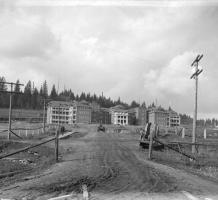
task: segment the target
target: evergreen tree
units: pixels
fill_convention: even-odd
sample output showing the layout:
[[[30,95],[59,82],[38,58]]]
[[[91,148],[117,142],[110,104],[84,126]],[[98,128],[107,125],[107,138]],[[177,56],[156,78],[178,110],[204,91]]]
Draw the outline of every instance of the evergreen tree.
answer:
[[[41,84],[39,95],[42,97],[43,95],[43,89]]]
[[[46,79],[43,83],[42,88],[42,97],[44,98],[48,98],[48,88]]]
[[[7,100],[8,94],[1,92],[0,93],[0,107],[4,107],[8,106]],[[0,82],[3,82],[1,83],[0,84],[0,91],[7,91],[7,87],[5,83],[6,82],[5,77],[1,76],[3,77],[0,77]]]
[[[130,106],[132,108],[139,107],[140,106],[137,102],[133,100]]]
[[[33,108],[31,106],[32,95],[31,90],[32,92],[31,81],[28,81],[28,82],[25,87],[24,90],[24,92],[22,100],[23,105],[21,106],[27,109]]]
[[[3,77],[0,77],[0,83],[1,81],[0,86],[0,91],[7,91],[7,87],[5,83],[6,82],[5,77],[1,76]]]
[[[84,92],[82,92],[79,98],[80,102],[82,100],[86,100],[86,96]]]
[[[50,98],[54,100],[57,99],[58,96],[56,90],[55,86],[53,83],[52,89],[50,94]]]
[[[144,101],[141,105],[141,107],[147,108],[146,107],[146,103]]]
[[[13,97],[13,106],[16,108],[20,107],[19,103],[21,102],[21,98],[22,98],[20,94],[16,94],[16,93],[15,94]],[[19,83],[20,84],[19,80],[18,79],[16,82],[16,84],[14,89],[14,93],[15,92],[19,92],[17,93],[21,92],[20,87]]]
[[[40,98],[39,93],[36,87],[35,89],[34,87],[33,92],[31,98],[31,108],[34,109],[39,109],[40,107]]]

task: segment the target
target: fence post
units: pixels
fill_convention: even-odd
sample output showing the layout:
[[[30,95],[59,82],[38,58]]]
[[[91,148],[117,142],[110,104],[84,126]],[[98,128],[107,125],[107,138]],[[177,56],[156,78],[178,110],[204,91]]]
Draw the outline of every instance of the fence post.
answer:
[[[208,138],[207,137],[207,131],[205,127],[204,132],[204,139]]]
[[[152,157],[152,152],[153,138],[153,131],[150,131],[149,140],[149,150],[148,159],[150,159],[151,161]]]
[[[26,128],[26,138],[28,134],[28,130]]]
[[[40,129],[38,129],[38,135],[40,135]]]
[[[34,135],[34,130],[32,130],[32,135]]]
[[[57,163],[58,161],[59,147],[59,128],[57,128],[56,132],[55,145],[55,157]]]
[[[183,126],[182,131],[182,138],[185,138],[185,128]]]

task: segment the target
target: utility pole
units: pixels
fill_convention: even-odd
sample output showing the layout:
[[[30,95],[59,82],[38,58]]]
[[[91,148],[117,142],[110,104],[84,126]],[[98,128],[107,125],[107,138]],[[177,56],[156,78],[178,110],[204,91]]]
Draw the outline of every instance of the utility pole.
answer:
[[[45,133],[46,121],[46,105],[49,101],[53,100],[52,99],[44,97],[41,101],[41,104],[43,101],[43,133]]]
[[[18,138],[23,139],[11,130],[11,123],[12,107],[12,95],[15,94],[23,94],[20,92],[13,91],[13,86],[15,85],[24,86],[23,84],[10,82],[2,82],[1,80],[0,84],[5,84],[9,86],[10,86],[10,91],[8,91],[0,90],[0,92],[5,93],[9,93],[10,95],[9,110],[9,117],[8,132],[8,140],[12,139],[11,138],[11,133],[18,137]]]
[[[11,93],[13,89],[13,85],[11,83],[10,87],[11,86],[10,98],[9,107],[9,117],[8,132],[8,140],[10,140],[11,136],[11,121],[12,107],[12,93]]]
[[[58,126],[56,131],[55,140],[55,158],[56,162],[60,161],[58,160],[59,152],[59,138],[60,124],[60,106],[59,104],[58,111]]]
[[[192,139],[192,144],[193,142],[192,149],[192,153],[195,153],[196,149],[194,143],[195,145],[196,139],[196,128],[197,114],[197,110],[198,94],[198,76],[201,72],[202,74],[203,69],[199,70],[198,68],[198,64],[201,59],[202,59],[203,55],[202,53],[202,55],[198,55],[191,65],[191,67],[195,67],[195,71],[190,78],[193,79],[194,77],[195,81],[195,93],[194,110],[193,124]]]
[[[43,132],[45,135],[45,116],[46,106],[46,102],[45,97],[43,103],[44,103],[43,116]]]

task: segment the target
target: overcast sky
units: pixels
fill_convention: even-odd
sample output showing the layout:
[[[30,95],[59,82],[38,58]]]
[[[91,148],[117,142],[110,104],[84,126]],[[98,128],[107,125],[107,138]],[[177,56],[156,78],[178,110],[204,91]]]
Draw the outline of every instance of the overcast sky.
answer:
[[[59,79],[60,90],[64,88],[71,88],[75,93],[88,92],[99,94],[103,91],[105,96],[115,99],[119,98],[129,103],[133,100],[140,102],[145,101],[148,105],[157,99],[157,103],[167,108],[170,104],[178,112],[192,114],[194,102],[194,80],[190,78],[192,71],[190,65],[198,54],[204,55],[200,63],[204,71],[200,76],[199,85],[199,117],[218,117],[218,94],[217,90],[218,82],[218,5],[214,0],[212,5],[199,2],[194,4],[185,3],[181,5],[181,1],[177,1],[173,6],[166,4],[151,4],[153,3],[139,5],[111,6],[107,5],[99,6],[51,5],[53,4],[39,5],[33,4],[26,5],[22,3],[8,3],[0,0],[0,76],[5,76],[7,81],[15,81],[19,78],[22,83],[26,84],[28,80],[33,81],[38,88],[45,79],[50,87],[54,82],[57,88]]]

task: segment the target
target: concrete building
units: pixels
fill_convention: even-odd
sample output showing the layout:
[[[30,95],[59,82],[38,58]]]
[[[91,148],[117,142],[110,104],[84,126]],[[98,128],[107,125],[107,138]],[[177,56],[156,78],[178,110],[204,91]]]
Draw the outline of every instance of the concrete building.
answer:
[[[146,125],[147,121],[147,111],[146,107],[143,107],[139,106],[141,107],[132,108],[128,110],[129,115],[128,122],[129,120],[129,124],[134,125]]]
[[[97,104],[99,103],[94,102],[90,103],[90,105],[92,110],[91,113],[91,123],[96,123],[101,124],[99,123],[106,124],[111,124],[111,117],[110,112],[108,108],[103,108],[99,106],[101,105]]]
[[[110,108],[111,118],[111,123],[117,125],[128,125],[128,110],[126,110],[122,105],[118,105]]]
[[[167,126],[170,127],[175,127],[180,125],[181,120],[179,114],[172,110],[169,110],[168,112],[169,114],[167,120]]]
[[[158,124],[156,125],[161,126],[166,127],[167,125],[168,112],[163,109],[159,108],[151,108],[153,109],[149,109],[148,114],[148,122],[151,122],[153,124]]]
[[[107,124],[111,124],[111,115],[108,109],[106,108],[101,108],[98,110],[92,110],[91,117],[91,123],[98,123]]]
[[[91,108],[88,102],[84,101],[80,101],[82,102],[75,102],[76,110],[76,123],[91,123]]]
[[[135,109],[137,109],[137,122],[138,120],[137,124],[140,125],[146,125],[147,121],[147,111],[146,107],[143,107],[141,106]]]
[[[131,125],[137,125],[138,123],[138,112],[137,108],[132,108],[128,110],[128,124]]]
[[[85,102],[72,102],[56,101],[53,101],[49,102],[47,110],[47,123],[50,124],[66,124],[85,123],[91,123],[91,107]]]
[[[154,123],[160,126],[166,127],[170,127],[179,126],[180,124],[180,117],[175,111],[171,110],[164,110],[163,108],[159,107],[158,108],[154,107],[148,110],[148,122]]]

